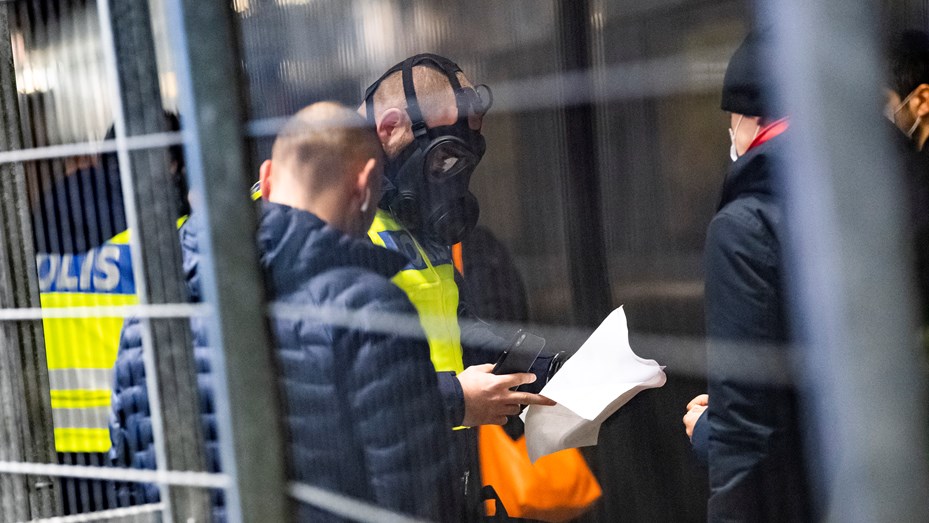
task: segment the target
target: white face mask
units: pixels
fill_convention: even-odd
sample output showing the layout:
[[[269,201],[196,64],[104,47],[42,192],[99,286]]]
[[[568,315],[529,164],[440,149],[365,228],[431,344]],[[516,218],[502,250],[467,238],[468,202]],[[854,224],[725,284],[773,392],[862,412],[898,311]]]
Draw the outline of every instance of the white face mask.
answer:
[[[740,156],[737,149],[736,142],[736,138],[739,127],[742,122],[744,115],[740,115],[736,125],[735,129],[729,128],[729,132],[731,144],[730,149],[730,157],[733,162],[737,161]],[[753,142],[761,130],[761,126],[758,126],[752,138]]]
[[[914,90],[902,100],[898,106],[894,109],[887,108],[885,115],[895,126],[897,125],[896,116],[906,105],[917,92]],[[908,138],[912,138],[913,135],[921,122],[921,116],[917,115],[913,125],[911,127],[906,133]]]
[[[736,125],[735,129],[730,128],[728,129],[731,143],[730,150],[730,157],[733,162],[737,161],[739,157],[735,141],[736,133],[745,115],[740,115]]]
[[[917,116],[914,122],[914,123],[907,133],[907,137],[911,139],[913,135],[919,126],[921,122],[921,116]]]

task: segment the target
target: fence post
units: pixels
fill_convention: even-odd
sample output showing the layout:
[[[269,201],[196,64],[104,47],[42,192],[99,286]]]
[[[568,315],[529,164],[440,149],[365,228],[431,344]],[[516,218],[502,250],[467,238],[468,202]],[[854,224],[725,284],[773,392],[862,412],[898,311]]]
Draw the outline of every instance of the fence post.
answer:
[[[229,521],[288,521],[290,512],[286,486],[284,441],[273,350],[268,333],[266,300],[255,240],[257,213],[248,190],[258,174],[248,169],[244,130],[246,99],[234,15],[229,2],[218,0],[166,0],[167,24],[178,32],[172,40],[179,83],[179,100],[185,117],[185,151],[192,192],[197,194],[206,226],[199,233],[204,256],[202,279],[205,299],[216,308],[208,324],[211,343],[217,354],[215,369],[216,404],[224,472],[231,475],[232,483],[226,494]]]
[[[597,143],[595,129],[595,109],[592,101],[584,101],[564,108],[564,160],[561,175],[565,209],[565,238],[568,250],[567,257],[571,282],[572,308],[577,323],[587,326],[596,326],[611,309],[612,299],[603,236]],[[558,40],[563,49],[562,70],[569,75],[577,72],[586,73],[592,66],[589,40],[590,12],[589,0],[557,2]],[[593,86],[591,80],[585,80],[586,96],[571,93],[581,100],[592,100]]]
[[[178,206],[166,148],[127,151],[125,137],[168,131],[163,112],[148,0],[103,0],[97,5],[114,102],[114,126],[127,220],[131,235],[134,277],[140,305],[183,303],[188,302],[176,224]],[[206,462],[200,416],[200,403],[186,398],[198,398],[197,371],[188,319],[141,319],[142,323],[148,393],[152,417],[158,469],[177,471],[204,471]],[[180,521],[208,521],[211,516],[210,494],[202,489],[162,486],[162,499],[165,503],[165,519]]]
[[[39,463],[56,463],[53,426],[43,332],[40,320],[4,323],[0,327],[0,460]],[[39,300],[33,234],[22,164],[1,164],[0,169],[0,309],[39,307]],[[61,505],[57,482],[48,477],[2,475],[0,479],[0,514],[13,515],[19,520],[54,516],[60,513]],[[0,4],[0,139],[0,151],[22,149],[22,132],[10,35],[8,4]]]
[[[791,282],[798,298],[792,317],[801,337],[799,355],[802,399],[812,425],[810,456],[816,472],[814,484],[821,490],[812,497],[822,503],[827,521],[927,521],[929,517],[926,453],[927,447],[926,378],[918,343],[907,255],[910,251],[905,224],[901,172],[879,110],[885,100],[880,83],[884,69],[880,60],[876,3],[867,1],[811,2],[804,0],[775,0],[762,12],[774,26],[776,43],[775,77],[781,78],[785,105],[791,116],[792,147],[785,178],[789,198],[786,212],[795,280]]]

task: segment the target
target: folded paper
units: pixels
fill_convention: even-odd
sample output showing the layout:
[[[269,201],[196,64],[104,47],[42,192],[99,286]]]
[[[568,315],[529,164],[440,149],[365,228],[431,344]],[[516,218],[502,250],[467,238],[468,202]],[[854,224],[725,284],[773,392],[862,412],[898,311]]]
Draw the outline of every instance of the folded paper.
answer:
[[[665,369],[653,360],[643,359],[634,354],[629,343],[627,322],[622,306],[612,312],[544,388],[540,393],[559,404],[553,407],[532,405],[522,413],[529,457],[534,462],[540,457],[563,449],[596,445],[601,424],[642,390],[661,387],[666,381]]]

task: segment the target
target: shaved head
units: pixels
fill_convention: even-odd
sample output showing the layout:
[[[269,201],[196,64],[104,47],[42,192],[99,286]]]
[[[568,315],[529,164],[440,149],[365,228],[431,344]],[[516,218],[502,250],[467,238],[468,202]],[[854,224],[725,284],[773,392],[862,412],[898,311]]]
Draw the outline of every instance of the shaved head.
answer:
[[[259,169],[261,193],[266,200],[312,213],[333,227],[348,235],[363,237],[373,220],[380,195],[384,164],[384,152],[373,127],[354,111],[337,103],[320,102],[303,109],[288,121],[278,135],[273,145],[271,159],[264,161]]]
[[[380,167],[383,162],[383,151],[373,127],[354,111],[337,103],[321,102],[306,107],[290,119],[278,135],[272,149],[272,160],[283,173],[296,178],[312,194],[326,191],[341,183],[346,177],[358,172],[369,159],[375,159]]]

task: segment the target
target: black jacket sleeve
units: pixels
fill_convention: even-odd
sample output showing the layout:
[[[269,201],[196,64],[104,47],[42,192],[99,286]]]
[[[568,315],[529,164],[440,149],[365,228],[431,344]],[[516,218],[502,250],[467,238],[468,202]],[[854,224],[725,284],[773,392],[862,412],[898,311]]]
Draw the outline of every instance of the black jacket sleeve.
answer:
[[[464,397],[463,390],[455,372],[451,371],[445,372],[437,372],[436,375],[439,390],[445,412],[447,422],[449,427],[456,427],[461,425],[463,421],[465,412]]]
[[[792,395],[773,386],[743,380],[737,374],[740,364],[767,350],[780,350],[786,340],[786,332],[781,281],[779,244],[770,224],[760,219],[757,213],[736,207],[728,212],[724,209],[710,224],[706,248],[706,318],[707,324],[710,404],[707,413],[709,428],[709,468],[711,496],[708,506],[710,521],[765,521],[779,509],[767,506],[769,499],[783,499],[781,490],[790,487],[789,461],[799,459],[791,456],[784,438],[795,424]],[[801,449],[792,449],[798,455]]]
[[[706,411],[698,419],[694,426],[691,439],[693,455],[700,464],[707,465],[709,438],[709,426]]]

